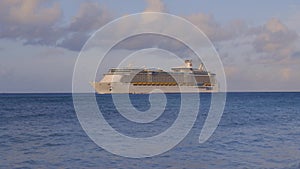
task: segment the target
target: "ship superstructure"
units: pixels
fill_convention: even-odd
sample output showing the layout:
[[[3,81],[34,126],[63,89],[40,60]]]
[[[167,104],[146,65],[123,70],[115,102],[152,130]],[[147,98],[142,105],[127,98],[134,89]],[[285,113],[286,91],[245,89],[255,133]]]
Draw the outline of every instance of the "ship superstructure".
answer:
[[[111,69],[104,75],[103,79],[99,82],[92,82],[91,85],[95,88],[96,92],[100,94],[123,93],[143,94],[160,92],[167,93],[176,93],[213,92],[218,92],[218,87],[216,79],[216,74],[207,71],[202,63],[198,68],[193,68],[192,64],[192,60],[185,60],[184,66],[179,67],[171,68],[171,71],[165,71],[161,69],[133,68],[115,68]]]

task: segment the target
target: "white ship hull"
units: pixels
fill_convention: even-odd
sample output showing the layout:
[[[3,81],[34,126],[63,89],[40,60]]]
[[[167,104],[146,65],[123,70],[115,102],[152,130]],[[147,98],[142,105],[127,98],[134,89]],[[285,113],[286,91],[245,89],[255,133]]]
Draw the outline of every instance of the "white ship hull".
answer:
[[[91,84],[94,88],[97,93],[100,94],[120,94],[124,93],[137,94],[161,93],[213,93],[218,92],[218,86],[200,88],[196,86],[136,86],[132,84],[128,83],[107,83],[95,82],[91,82]]]

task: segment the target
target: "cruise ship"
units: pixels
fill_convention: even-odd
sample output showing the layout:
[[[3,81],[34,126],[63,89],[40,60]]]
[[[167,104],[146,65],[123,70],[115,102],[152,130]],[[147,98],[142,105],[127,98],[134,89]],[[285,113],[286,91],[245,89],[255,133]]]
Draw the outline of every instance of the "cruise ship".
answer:
[[[190,93],[213,92],[218,92],[218,86],[216,78],[216,74],[210,72],[206,70],[203,64],[200,64],[198,68],[193,68],[192,60],[185,60],[184,64],[183,66],[171,68],[171,71],[165,71],[161,69],[151,68],[113,68],[108,71],[108,73],[104,74],[102,80],[98,82],[91,82],[91,84],[94,88],[98,94],[128,93],[133,94],[165,93]]]

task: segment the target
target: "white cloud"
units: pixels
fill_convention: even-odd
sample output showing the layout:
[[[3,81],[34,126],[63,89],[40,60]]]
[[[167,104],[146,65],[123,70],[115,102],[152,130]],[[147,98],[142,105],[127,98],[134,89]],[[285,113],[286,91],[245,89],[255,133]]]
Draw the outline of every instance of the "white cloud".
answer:
[[[299,40],[299,36],[296,31],[291,30],[285,25],[280,21],[277,19],[273,18],[266,23],[262,26],[258,28],[255,28],[254,32],[253,32],[256,37],[253,43],[253,45],[256,50],[256,52],[261,53],[267,53],[268,58],[264,58],[262,59],[277,60],[281,60],[285,58],[290,57],[297,49],[295,45],[295,41]]]
[[[0,20],[5,22],[7,23],[19,25],[30,25],[39,26],[52,25],[57,22],[60,18],[62,14],[62,11],[59,4],[55,2],[52,6],[48,7],[44,7],[42,6],[43,0],[32,0],[28,1],[20,0],[3,0],[1,1],[0,2]]]
[[[145,12],[165,12],[166,10],[166,8],[164,4],[161,0],[146,0],[148,6],[146,7]]]
[[[24,40],[28,43],[53,44],[53,41],[57,40],[58,34],[59,31],[54,30],[54,26],[59,22],[62,16],[62,11],[59,3],[54,3],[50,6],[46,6],[44,0],[32,0],[28,1],[18,0],[2,0],[0,3],[0,25],[1,23],[0,32],[0,38],[19,39]]]
[[[112,17],[110,13],[104,6],[99,4],[100,3],[92,2],[85,2],[81,4],[77,13],[72,19],[71,23],[68,27],[68,31],[77,32],[86,32],[93,31],[99,28],[112,19]]]
[[[241,20],[236,20],[232,21],[225,25],[220,24],[215,20],[213,15],[208,15],[204,13],[196,13],[198,14],[194,14],[187,16],[184,17],[194,24],[201,30],[214,42],[228,40],[236,38],[242,35],[246,32],[248,28],[246,23]]]
[[[65,26],[60,25],[63,16],[63,12],[58,1],[54,3],[41,0],[30,0],[26,1],[20,0],[4,0],[0,2],[0,38],[13,39],[22,40],[26,44],[44,45],[53,46],[61,46],[71,50],[80,50],[86,40],[91,32],[94,31],[104,24],[111,20],[111,16],[108,10],[107,10],[97,2],[83,2],[80,7],[76,15],[72,19],[69,25]]]
[[[87,40],[92,32],[100,28],[112,19],[112,17],[110,13],[107,9],[96,2],[83,2],[80,6],[78,11],[76,15],[72,18],[72,20],[68,26],[64,30],[64,38],[58,44],[58,46],[66,48],[70,50],[79,51]]]
[[[280,77],[284,79],[282,80],[289,80],[291,76],[292,70],[289,68],[284,68],[280,69],[279,73],[280,71]]]

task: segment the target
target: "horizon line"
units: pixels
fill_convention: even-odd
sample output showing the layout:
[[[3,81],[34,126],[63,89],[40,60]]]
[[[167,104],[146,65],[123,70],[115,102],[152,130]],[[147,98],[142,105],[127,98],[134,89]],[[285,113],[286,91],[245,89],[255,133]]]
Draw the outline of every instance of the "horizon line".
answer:
[[[225,92],[228,93],[299,93],[300,91],[300,90],[271,90],[267,91],[259,90],[232,90],[230,91]],[[71,94],[74,92],[65,91],[67,92],[57,91],[36,91],[32,92],[0,92],[0,94]],[[76,94],[95,93],[96,95],[96,92],[81,92],[79,93]],[[219,93],[224,93],[222,92],[221,92]],[[200,93],[201,95],[201,92]]]

